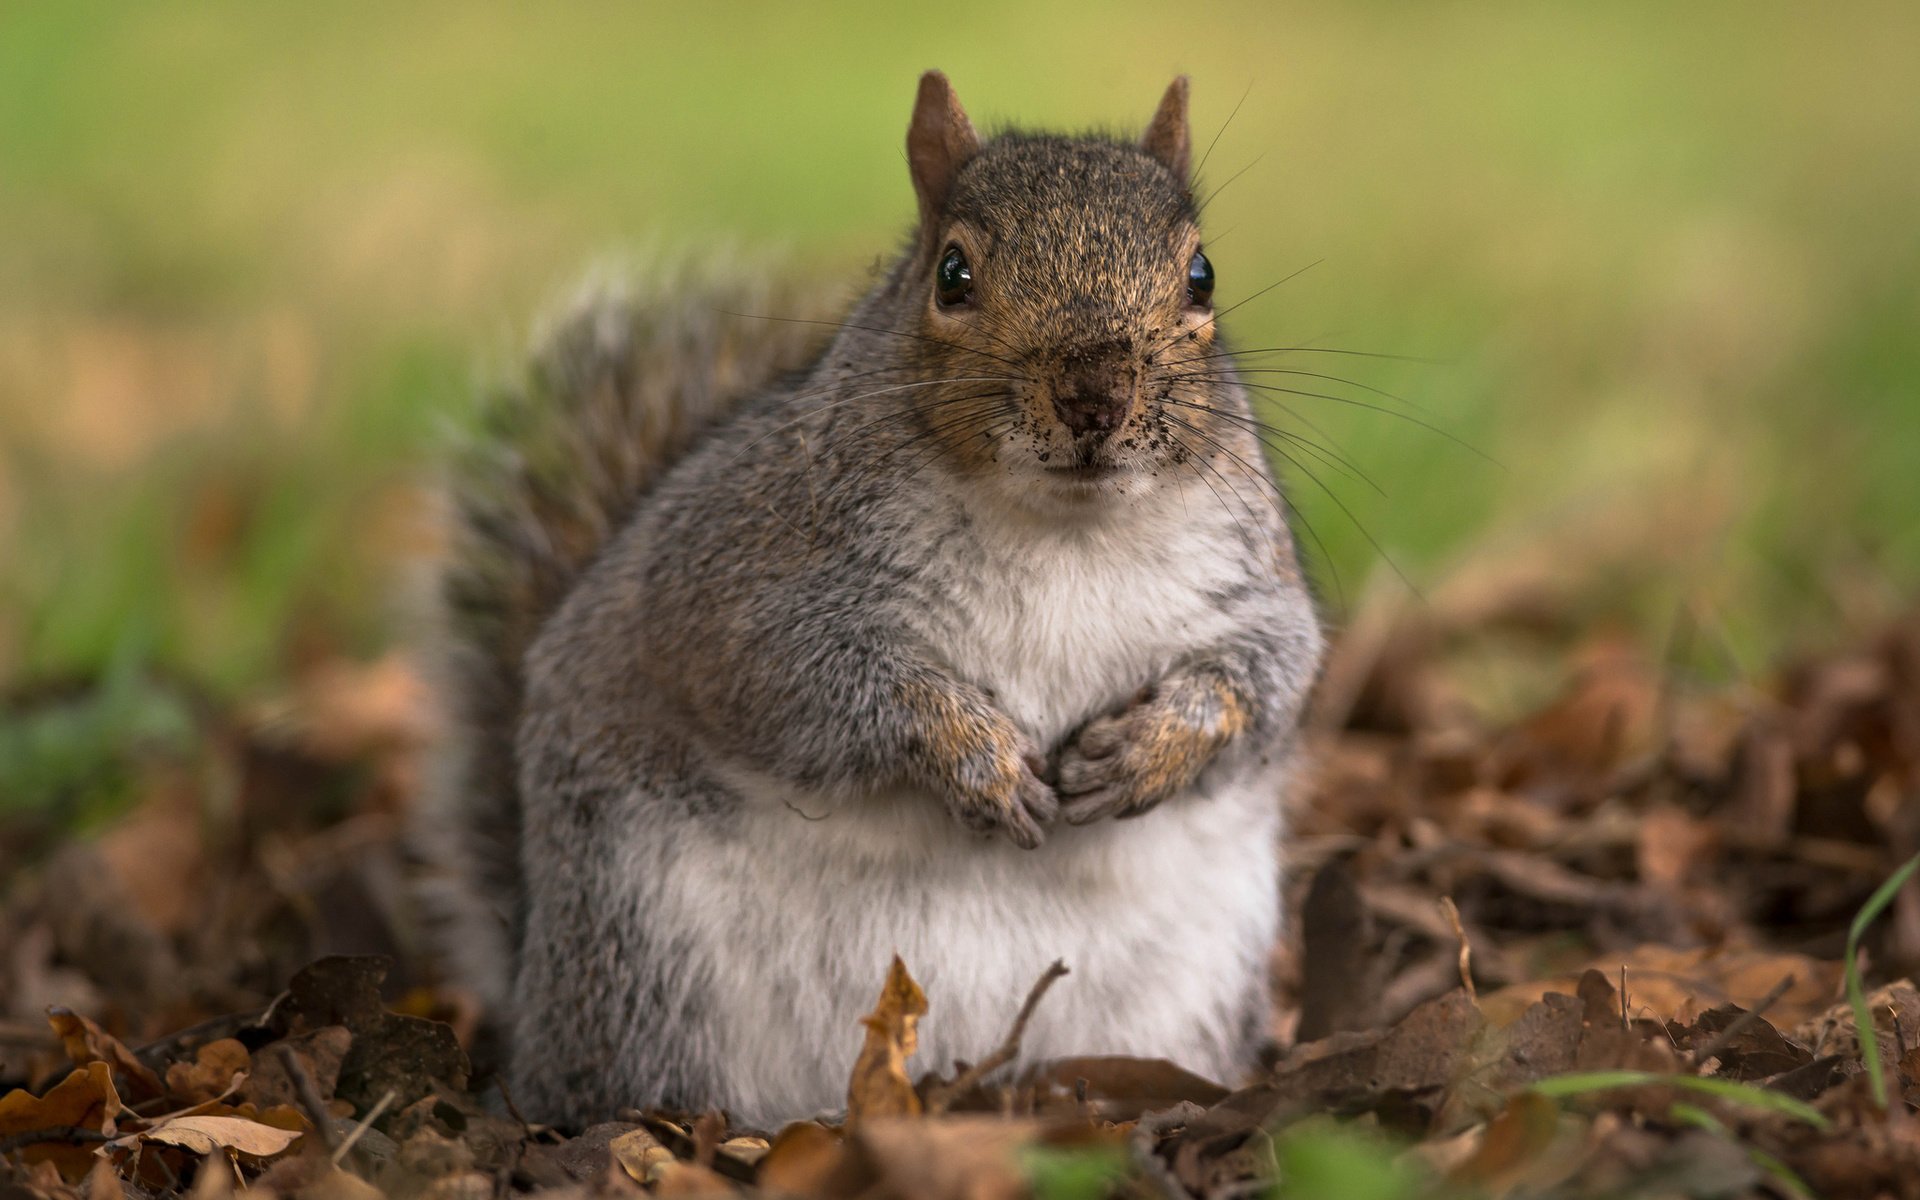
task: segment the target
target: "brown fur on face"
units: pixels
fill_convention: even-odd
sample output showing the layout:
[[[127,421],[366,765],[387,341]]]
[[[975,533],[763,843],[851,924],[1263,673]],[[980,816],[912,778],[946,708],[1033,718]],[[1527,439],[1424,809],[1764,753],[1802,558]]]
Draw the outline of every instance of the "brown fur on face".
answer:
[[[931,415],[923,430],[951,450],[951,460],[974,472],[1012,466],[1074,478],[1181,465],[1245,441],[1232,420],[1248,416],[1237,387],[1182,377],[1199,368],[1222,374],[1227,368],[1196,360],[1215,351],[1213,311],[1189,304],[1186,271],[1200,244],[1198,215],[1185,173],[1187,153],[1185,80],[1175,80],[1143,142],[1006,132],[981,145],[942,77],[930,96],[925,83],[909,142],[923,215],[914,251],[895,279],[901,315],[909,318],[929,375],[954,381],[915,396]],[[959,250],[972,270],[972,291],[961,305],[940,304],[934,282],[937,265],[951,247]]]

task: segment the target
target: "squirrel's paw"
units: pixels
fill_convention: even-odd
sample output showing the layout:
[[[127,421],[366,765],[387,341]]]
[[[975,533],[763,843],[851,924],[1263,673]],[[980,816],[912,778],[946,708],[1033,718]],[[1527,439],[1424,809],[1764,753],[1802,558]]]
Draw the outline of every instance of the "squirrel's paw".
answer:
[[[1233,693],[1209,677],[1190,677],[1167,681],[1119,713],[1093,719],[1060,751],[1056,772],[1061,817],[1074,826],[1109,818],[1138,817],[1189,785],[1226,742],[1246,725],[1244,710]]]
[[[1035,768],[1037,760],[1030,755],[1023,756],[1017,776],[990,789],[964,795],[949,804],[955,817],[969,828],[984,833],[1002,833],[1023,849],[1034,849],[1044,838],[1044,827],[1056,818],[1061,804],[1054,789],[1041,779]]]
[[[1059,799],[1053,788],[1040,777],[1046,762],[1030,743],[1008,724],[996,729],[975,752],[964,755],[956,764],[957,769],[944,788],[949,811],[967,828],[986,834],[1003,834],[1021,848],[1034,849],[1044,840],[1044,829],[1059,813]]]

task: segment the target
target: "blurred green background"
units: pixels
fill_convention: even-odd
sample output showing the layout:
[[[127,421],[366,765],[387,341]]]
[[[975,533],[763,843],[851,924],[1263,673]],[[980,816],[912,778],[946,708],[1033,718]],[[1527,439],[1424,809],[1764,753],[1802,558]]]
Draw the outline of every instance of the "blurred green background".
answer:
[[[371,655],[394,642],[430,531],[420,500],[437,445],[461,422],[477,382],[513,363],[535,314],[596,261],[688,253],[760,256],[850,296],[913,214],[901,145],[917,72],[943,66],[979,124],[1140,127],[1173,73],[1193,75],[1207,209],[1222,305],[1316,263],[1228,319],[1240,345],[1310,344],[1404,355],[1418,361],[1323,355],[1275,361],[1352,382],[1272,377],[1392,411],[1380,388],[1502,465],[1389,413],[1313,396],[1278,397],[1336,441],[1380,490],[1309,460],[1292,484],[1335,615],[1381,582],[1376,543],[1423,592],[1509,554],[1599,576],[1605,616],[1654,625],[1683,610],[1712,625],[1728,660],[1758,664],[1784,646],[1832,635],[1911,594],[1920,566],[1920,7],[1913,4],[1108,4],[836,5],[63,3],[0,6],[0,695],[117,696],[78,716],[77,750],[168,719],[141,702],[141,678],[173,679],[223,701],[258,694],[316,655]]]

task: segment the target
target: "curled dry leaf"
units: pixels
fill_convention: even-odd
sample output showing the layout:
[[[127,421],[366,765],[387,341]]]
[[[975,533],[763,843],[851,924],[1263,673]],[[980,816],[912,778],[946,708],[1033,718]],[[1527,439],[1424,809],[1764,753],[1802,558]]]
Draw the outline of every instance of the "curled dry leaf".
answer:
[[[48,1010],[48,1022],[76,1067],[96,1062],[106,1063],[125,1083],[129,1098],[135,1102],[161,1096],[165,1090],[160,1078],[139,1060],[119,1039],[108,1033],[92,1020],[65,1008],[53,1007]]]
[[[648,1183],[664,1164],[674,1161],[673,1153],[644,1128],[636,1128],[611,1138],[607,1144],[607,1151],[611,1161],[637,1183]]]
[[[917,1021],[928,1012],[928,1001],[900,958],[895,955],[874,1010],[862,1020],[867,1037],[853,1069],[848,1088],[848,1126],[872,1117],[918,1115],[922,1106],[905,1065],[917,1048]]]

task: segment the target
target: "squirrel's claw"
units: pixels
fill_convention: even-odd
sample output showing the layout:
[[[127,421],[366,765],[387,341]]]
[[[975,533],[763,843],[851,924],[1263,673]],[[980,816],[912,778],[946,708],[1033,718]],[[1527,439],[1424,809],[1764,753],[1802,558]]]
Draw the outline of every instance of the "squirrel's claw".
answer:
[[[1062,751],[1057,770],[1057,789],[1061,798],[1060,817],[1072,825],[1086,825],[1106,818],[1138,816],[1153,808],[1164,796],[1148,785],[1152,782],[1140,759],[1146,748],[1131,727],[1139,722],[1136,708],[1116,716],[1101,717],[1088,724],[1071,744]]]
[[[1162,680],[1121,712],[1092,719],[1059,754],[1056,781],[1061,801],[1060,817],[1071,825],[1084,825],[1110,817],[1123,819],[1142,815],[1187,786],[1244,723],[1244,714],[1235,696],[1208,675],[1190,673]]]
[[[984,834],[1003,833],[1016,845],[1024,849],[1034,849],[1045,839],[1044,828],[1056,818],[1060,809],[1060,801],[1053,788],[1040,779],[1024,761],[1018,777],[1003,799],[982,795],[969,797],[951,806],[957,819],[969,828]]]
[[[1035,849],[1045,838],[1045,827],[1057,818],[1061,802],[1054,788],[1041,777],[1046,759],[1008,724],[1000,752],[984,757],[996,767],[991,771],[978,770],[981,759],[973,760],[974,771],[964,785],[948,787],[948,807],[963,825],[982,834],[1004,833],[1013,843],[1025,849]]]

